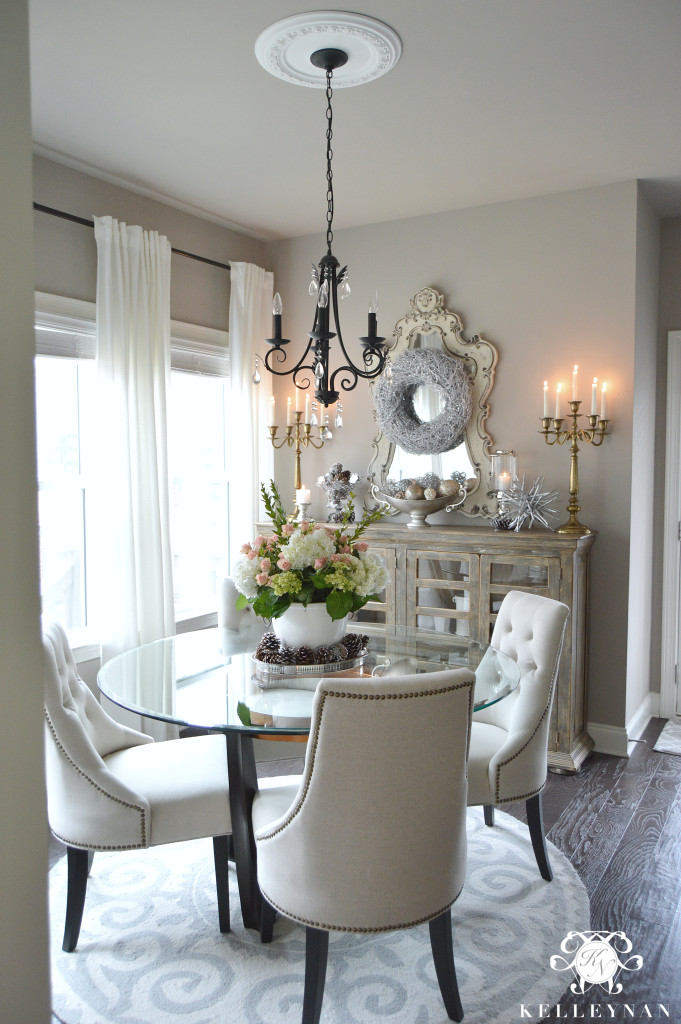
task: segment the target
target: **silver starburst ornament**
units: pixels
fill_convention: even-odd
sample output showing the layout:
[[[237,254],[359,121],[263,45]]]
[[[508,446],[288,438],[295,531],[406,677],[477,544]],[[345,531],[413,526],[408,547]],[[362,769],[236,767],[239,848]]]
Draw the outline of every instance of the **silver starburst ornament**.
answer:
[[[505,516],[508,522],[508,528],[518,532],[527,521],[530,529],[536,524],[550,529],[548,519],[557,516],[559,512],[558,508],[551,507],[558,497],[558,490],[545,490],[544,478],[538,476],[526,490],[524,475],[522,481],[515,484],[506,500],[505,511]]]

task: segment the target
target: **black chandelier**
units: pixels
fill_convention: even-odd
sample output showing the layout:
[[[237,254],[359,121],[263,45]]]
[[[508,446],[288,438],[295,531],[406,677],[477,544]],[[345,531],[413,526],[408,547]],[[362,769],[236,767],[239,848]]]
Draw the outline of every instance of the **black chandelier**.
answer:
[[[373,298],[369,306],[367,336],[359,339],[363,350],[361,367],[355,364],[346,349],[341,332],[337,301],[350,295],[347,266],[342,268],[332,251],[334,203],[332,161],[332,72],[346,64],[348,57],[342,49],[327,48],[315,51],[310,57],[312,64],[326,72],[326,106],[327,252],[317,265],[313,265],[309,293],[317,299],[312,331],[308,333],[309,341],[299,361],[289,369],[277,369],[273,364],[287,362],[285,347],[291,340],[282,337],[282,303],[278,292],[273,299],[273,337],[265,340],[270,347],[265,355],[264,364],[268,371],[278,376],[292,375],[293,384],[300,389],[307,389],[311,383],[310,372],[314,379],[315,397],[325,408],[339,401],[340,391],[352,391],[360,379],[373,380],[382,372],[388,355],[384,338],[377,335],[377,297]],[[332,371],[329,364],[331,348],[330,341],[337,337],[344,361]],[[329,330],[332,316],[334,331]]]

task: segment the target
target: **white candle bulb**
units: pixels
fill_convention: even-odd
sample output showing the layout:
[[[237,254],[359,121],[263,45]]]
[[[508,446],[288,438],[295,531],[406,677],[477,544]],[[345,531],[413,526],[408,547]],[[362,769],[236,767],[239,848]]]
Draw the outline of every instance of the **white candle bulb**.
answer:
[[[560,419],[561,415],[560,400],[562,386],[559,382],[556,387],[556,393],[555,416],[556,419]]]
[[[606,396],[607,388],[607,384],[603,382],[601,393],[601,405],[600,420],[607,420],[607,401]]]
[[[290,396],[287,399],[287,426],[292,426],[292,400]]]
[[[310,398],[309,394],[306,394],[305,401],[305,413],[304,422],[308,424],[310,423]]]
[[[592,385],[591,408],[591,415],[597,415],[597,387],[598,381],[597,377],[594,377]]]
[[[275,427],[276,423],[276,404],[275,397],[271,395],[270,406],[270,425]]]
[[[578,401],[577,394],[578,370],[578,366],[579,365],[575,364],[573,369],[572,380],[572,401]]]
[[[302,394],[302,390],[296,386],[295,391],[295,412],[303,412],[302,406],[303,402]]]
[[[280,295],[278,292],[274,295],[273,302],[273,315],[281,315],[283,310],[282,300]]]
[[[543,417],[547,419],[550,415],[549,410],[549,406],[548,387],[549,389],[548,381],[545,380],[543,386]]]

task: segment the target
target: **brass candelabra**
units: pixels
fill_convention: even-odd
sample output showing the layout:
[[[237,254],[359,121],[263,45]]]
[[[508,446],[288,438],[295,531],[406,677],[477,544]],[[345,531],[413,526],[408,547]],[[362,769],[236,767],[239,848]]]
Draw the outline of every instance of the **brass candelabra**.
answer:
[[[299,410],[291,413],[295,419],[295,423],[286,426],[284,436],[277,440],[278,425],[269,425],[270,439],[274,449],[280,449],[285,446],[294,449],[295,462],[294,477],[294,489],[296,493],[302,488],[301,463],[301,450],[310,446],[316,449],[321,449],[325,442],[321,436],[316,438],[311,435],[312,424],[302,422],[303,413]],[[293,502],[294,508],[293,518],[297,516],[299,511],[297,496]]]
[[[569,401],[571,425],[563,431],[563,418],[542,417],[542,432],[546,443],[550,445],[562,445],[569,441],[571,458],[569,491],[570,499],[567,508],[569,520],[558,528],[554,532],[576,535],[586,535],[592,532],[589,528],[580,523],[577,516],[581,508],[578,502],[579,488],[578,463],[579,441],[597,447],[602,445],[609,421],[593,413],[588,415],[589,429],[578,426],[580,400]]]

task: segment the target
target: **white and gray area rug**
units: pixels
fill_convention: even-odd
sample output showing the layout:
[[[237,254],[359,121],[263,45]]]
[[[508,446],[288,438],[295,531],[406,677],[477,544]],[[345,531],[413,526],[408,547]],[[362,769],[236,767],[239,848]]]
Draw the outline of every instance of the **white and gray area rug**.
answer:
[[[210,839],[133,852],[96,854],[89,882],[83,925],[77,950],[69,955],[61,951],[66,887],[65,857],[50,872],[52,984],[54,1013],[69,1024],[299,1024],[302,1010],[304,967],[304,928],[277,917],[274,942],[263,946],[255,933],[242,927],[235,877],[230,869],[232,933],[219,935]],[[506,1024],[521,1017],[521,1004],[532,1007],[535,1021],[538,1003],[550,1007],[557,1002],[573,978],[549,966],[568,930],[589,929],[589,901],[584,887],[566,857],[550,846],[555,881],[546,884],[539,875],[526,826],[497,811],[494,829],[484,826],[481,807],[468,813],[469,848],[467,882],[453,910],[455,962],[466,1024]],[[381,935],[358,936],[331,932],[322,1024],[444,1024],[447,1020],[433,968],[428,926]]]
[[[653,749],[659,752],[681,755],[681,720],[676,719],[674,720],[669,720],[665,725]]]

